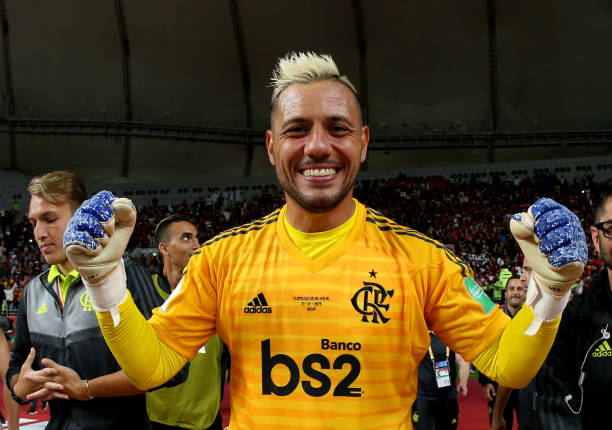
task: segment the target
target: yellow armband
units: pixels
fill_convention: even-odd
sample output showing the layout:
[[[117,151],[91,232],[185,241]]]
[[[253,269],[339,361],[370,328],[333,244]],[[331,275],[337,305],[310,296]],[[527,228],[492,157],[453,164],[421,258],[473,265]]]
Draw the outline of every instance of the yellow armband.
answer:
[[[189,360],[175,351],[157,338],[156,332],[140,312],[134,303],[130,294],[126,300],[118,306],[120,317],[120,321],[117,327],[114,326],[110,312],[96,312],[103,335],[111,351],[119,364],[137,388],[144,390],[156,387],[164,383],[177,373],[185,364]]]
[[[532,380],[544,361],[554,341],[561,317],[560,316],[552,321],[543,323],[535,335],[531,336],[526,335],[525,332],[530,325],[534,318],[534,313],[529,306],[524,305],[507,326],[498,340],[494,342],[473,361],[474,365],[483,373],[490,378],[496,381],[501,385],[512,388],[522,388]]]

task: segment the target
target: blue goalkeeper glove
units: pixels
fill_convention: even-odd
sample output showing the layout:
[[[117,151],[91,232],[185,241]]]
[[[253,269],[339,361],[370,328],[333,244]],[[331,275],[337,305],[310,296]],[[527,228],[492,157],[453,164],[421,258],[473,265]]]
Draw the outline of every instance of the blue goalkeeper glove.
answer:
[[[577,216],[564,206],[548,198],[543,198],[538,200],[529,208],[527,212],[513,215],[510,224],[511,230],[533,270],[532,278],[528,289],[527,304],[531,306],[536,316],[545,321],[555,319],[563,310],[567,302],[572,284],[579,278],[583,271],[588,257],[588,251],[585,233]]]
[[[64,236],[64,247],[67,257],[75,268],[80,273],[92,301],[97,310],[109,310],[123,301],[127,295],[126,289],[125,272],[123,265],[122,256],[125,251],[136,221],[136,210],[130,199],[118,198],[108,191],[101,191],[81,205],[68,223]]]

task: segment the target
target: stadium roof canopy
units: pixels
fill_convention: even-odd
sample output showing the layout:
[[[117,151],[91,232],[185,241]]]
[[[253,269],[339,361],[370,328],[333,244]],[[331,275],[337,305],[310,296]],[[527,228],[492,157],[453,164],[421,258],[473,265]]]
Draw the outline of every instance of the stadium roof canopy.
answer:
[[[519,153],[538,158],[607,154],[612,137],[612,31],[612,8],[609,1],[576,2],[490,1],[310,0],[227,0],[189,1],[135,0],[95,1],[69,0],[0,0],[2,31],[0,130],[0,167],[35,174],[57,168],[70,168],[90,181],[123,176],[131,179],[186,178],[199,174],[222,176],[262,175],[268,173],[263,134],[268,125],[271,71],[277,58],[291,51],[313,51],[331,54],[360,91],[373,138],[370,168],[380,169],[431,163],[486,163],[516,158]]]

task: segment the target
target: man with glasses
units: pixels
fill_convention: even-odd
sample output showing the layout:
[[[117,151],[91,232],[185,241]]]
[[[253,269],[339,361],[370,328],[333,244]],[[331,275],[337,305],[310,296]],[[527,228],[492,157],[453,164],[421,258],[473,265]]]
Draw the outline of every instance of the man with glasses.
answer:
[[[599,193],[597,203],[594,210],[594,224],[590,228],[593,244],[601,259],[604,267],[589,285],[589,290],[574,299],[564,311],[556,340],[536,380],[536,388],[538,392],[536,412],[542,429],[566,430],[571,429],[594,429],[608,426],[609,416],[609,406],[612,401],[612,341],[610,337],[612,324],[612,178],[607,181]]]

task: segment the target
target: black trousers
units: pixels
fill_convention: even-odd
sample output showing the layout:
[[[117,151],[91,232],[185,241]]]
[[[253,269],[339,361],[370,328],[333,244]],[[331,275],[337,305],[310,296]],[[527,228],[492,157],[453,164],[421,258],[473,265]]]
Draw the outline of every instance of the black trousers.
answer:
[[[512,429],[514,421],[514,410],[518,407],[514,399],[516,399],[516,395],[515,390],[511,393],[511,397],[508,401],[503,413],[504,420],[505,420],[507,429]],[[492,419],[492,415],[495,403],[495,397],[490,401],[488,403],[489,424],[491,425]],[[517,411],[518,414],[518,408]]]
[[[458,403],[456,398],[450,398],[435,400],[417,398],[413,406],[412,417],[413,426],[414,430],[445,430],[456,430],[458,421]]]

